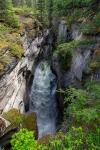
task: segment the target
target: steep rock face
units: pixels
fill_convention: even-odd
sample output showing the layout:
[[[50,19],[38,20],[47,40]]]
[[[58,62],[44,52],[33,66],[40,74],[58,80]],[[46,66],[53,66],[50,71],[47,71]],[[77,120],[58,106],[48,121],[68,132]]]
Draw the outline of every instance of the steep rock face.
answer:
[[[85,48],[87,47],[80,49],[75,50],[74,54],[73,52],[72,63],[70,65],[70,69],[66,70],[63,70],[60,65],[57,55],[53,57],[53,61],[51,62],[54,64],[52,64],[55,71],[58,77],[59,85],[59,87],[65,88],[73,84],[75,84],[76,80],[79,80],[81,82],[83,74],[83,73],[85,70],[87,66],[88,62],[90,58],[91,51],[91,47],[89,47]]]
[[[91,73],[89,64],[91,61],[94,54],[93,51],[95,51],[95,50],[100,48],[98,48],[99,46],[95,44],[94,45],[86,46],[81,47],[75,50],[72,55],[73,55],[71,64],[70,65],[70,69],[66,70],[63,70],[60,65],[59,59],[58,59],[57,55],[54,55],[52,62],[52,65],[53,69],[56,73],[58,78],[58,82],[59,88],[66,88],[72,85],[72,86],[79,87],[80,87],[84,76],[84,74],[90,74],[91,78],[96,78],[94,79],[98,78],[99,80],[99,69],[95,70],[97,71],[92,72]]]
[[[83,33],[79,30],[80,28],[80,24],[73,24],[71,28],[71,31],[72,39],[76,40],[80,40],[83,39]]]
[[[42,44],[43,46],[45,42],[46,44],[46,40],[50,33],[49,30],[47,30],[43,33],[41,29],[40,30],[41,26],[37,26],[35,23],[35,27],[31,25],[31,29],[30,26],[25,28],[24,35],[22,38],[23,42],[24,52],[24,57],[21,59],[10,73],[5,73],[1,79],[0,82],[0,113],[9,111],[10,109],[15,108],[23,112],[25,111],[24,102],[27,88],[26,87],[27,83],[30,79],[31,76],[33,72],[34,67],[34,63],[36,59],[39,55],[43,49],[42,48]],[[35,35],[34,37],[33,29],[36,31]],[[30,34],[32,34],[31,37],[30,39]],[[49,45],[53,42],[51,40],[51,42]],[[28,98],[27,96],[27,100],[28,102]]]
[[[91,34],[91,37],[83,34],[80,30],[80,24],[73,24],[70,29],[70,37],[71,37],[70,41],[74,40],[74,42],[85,40],[85,41],[91,39],[89,40],[94,40],[98,41],[96,43],[98,44],[82,45],[78,47],[80,48],[75,48],[72,53],[72,59],[70,64],[70,68],[66,69],[62,68],[62,67],[60,64],[59,56],[61,58],[59,54],[55,53],[54,54],[52,58],[52,67],[54,71],[57,76],[58,82],[58,89],[63,88],[61,89],[65,89],[69,87],[69,86],[73,86],[77,88],[83,87],[82,86],[83,82],[86,78],[92,80],[100,80],[100,49],[99,40],[98,36],[92,36]],[[61,108],[59,109],[63,110],[63,100],[62,96],[59,95],[59,103]],[[91,67],[91,63],[93,61],[93,70]],[[95,53],[97,53],[97,56],[95,56]],[[65,32],[64,35],[62,36],[65,36]],[[68,34],[67,31],[66,34]],[[68,61],[66,60],[65,60],[66,62]],[[67,51],[68,47],[66,50]],[[92,60],[94,59],[94,61]],[[66,36],[67,38],[67,35]]]

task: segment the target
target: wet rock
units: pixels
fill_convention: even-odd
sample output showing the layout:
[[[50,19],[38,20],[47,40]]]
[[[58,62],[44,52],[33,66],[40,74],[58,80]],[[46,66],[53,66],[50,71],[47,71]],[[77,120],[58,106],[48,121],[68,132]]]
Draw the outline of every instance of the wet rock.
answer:
[[[80,30],[80,24],[73,24],[71,28],[72,38],[74,40],[82,40],[83,38],[83,34]]]

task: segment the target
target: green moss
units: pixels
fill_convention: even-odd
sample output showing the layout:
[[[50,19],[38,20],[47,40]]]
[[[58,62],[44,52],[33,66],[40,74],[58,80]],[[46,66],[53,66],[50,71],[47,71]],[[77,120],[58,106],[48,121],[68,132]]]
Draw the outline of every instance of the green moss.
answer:
[[[21,57],[23,53],[23,49],[22,44],[21,42],[19,33],[19,29],[15,29],[6,25],[7,24],[1,23],[0,24],[0,74],[1,74],[5,71],[5,67],[12,62],[13,58],[13,56],[18,58],[22,58]]]
[[[0,61],[0,71],[1,73],[4,69],[4,66]]]
[[[19,127],[21,122],[22,122],[22,116],[18,110],[16,109],[12,109],[6,113],[3,114],[3,117],[10,122],[11,122],[13,128],[14,127]]]
[[[6,113],[3,114],[3,117],[11,123],[11,124],[7,130],[7,131],[15,127],[22,128],[24,128],[30,131],[34,131],[35,135],[36,138],[38,135],[37,123],[37,119],[35,113],[26,114],[22,114],[18,111],[20,110],[14,109],[12,109]]]
[[[22,127],[28,129],[30,131],[34,131],[36,138],[38,134],[37,124],[37,120],[36,115],[35,113],[31,113],[29,114],[23,115],[22,122]]]

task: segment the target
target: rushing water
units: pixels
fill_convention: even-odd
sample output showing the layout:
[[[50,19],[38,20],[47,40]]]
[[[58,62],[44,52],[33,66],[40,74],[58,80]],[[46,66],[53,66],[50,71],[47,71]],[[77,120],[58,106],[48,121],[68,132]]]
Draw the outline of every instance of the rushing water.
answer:
[[[57,89],[56,77],[52,72],[50,68],[50,65],[45,61],[41,61],[43,62],[40,62],[36,69],[33,82],[32,85],[30,97],[31,97],[30,108],[30,110],[36,113],[37,115],[37,122],[38,126],[39,138],[40,138],[45,135],[50,134],[54,134],[56,130],[56,122],[57,114],[56,97],[56,87]]]
[[[67,39],[67,26],[65,22],[66,21],[61,21],[59,25],[59,30],[58,37],[58,41],[62,42],[60,41],[66,41]]]

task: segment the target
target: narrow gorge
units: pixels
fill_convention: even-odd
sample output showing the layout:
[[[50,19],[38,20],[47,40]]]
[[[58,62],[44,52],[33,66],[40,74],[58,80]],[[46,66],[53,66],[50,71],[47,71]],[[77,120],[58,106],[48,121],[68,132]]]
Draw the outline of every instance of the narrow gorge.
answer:
[[[99,116],[100,114],[100,48],[100,3],[96,1],[92,0],[75,1],[71,0],[44,1],[38,4],[38,0],[33,3],[25,0],[20,8],[21,0],[16,8],[17,0],[12,0],[13,4],[11,12],[14,13],[20,23],[20,25],[16,27],[16,20],[12,23],[12,18],[11,23],[4,21],[4,16],[0,21],[0,150],[3,148],[6,150],[63,150],[67,149],[74,150],[99,150],[100,132],[99,126],[100,122]],[[9,17],[5,19],[9,19]]]

